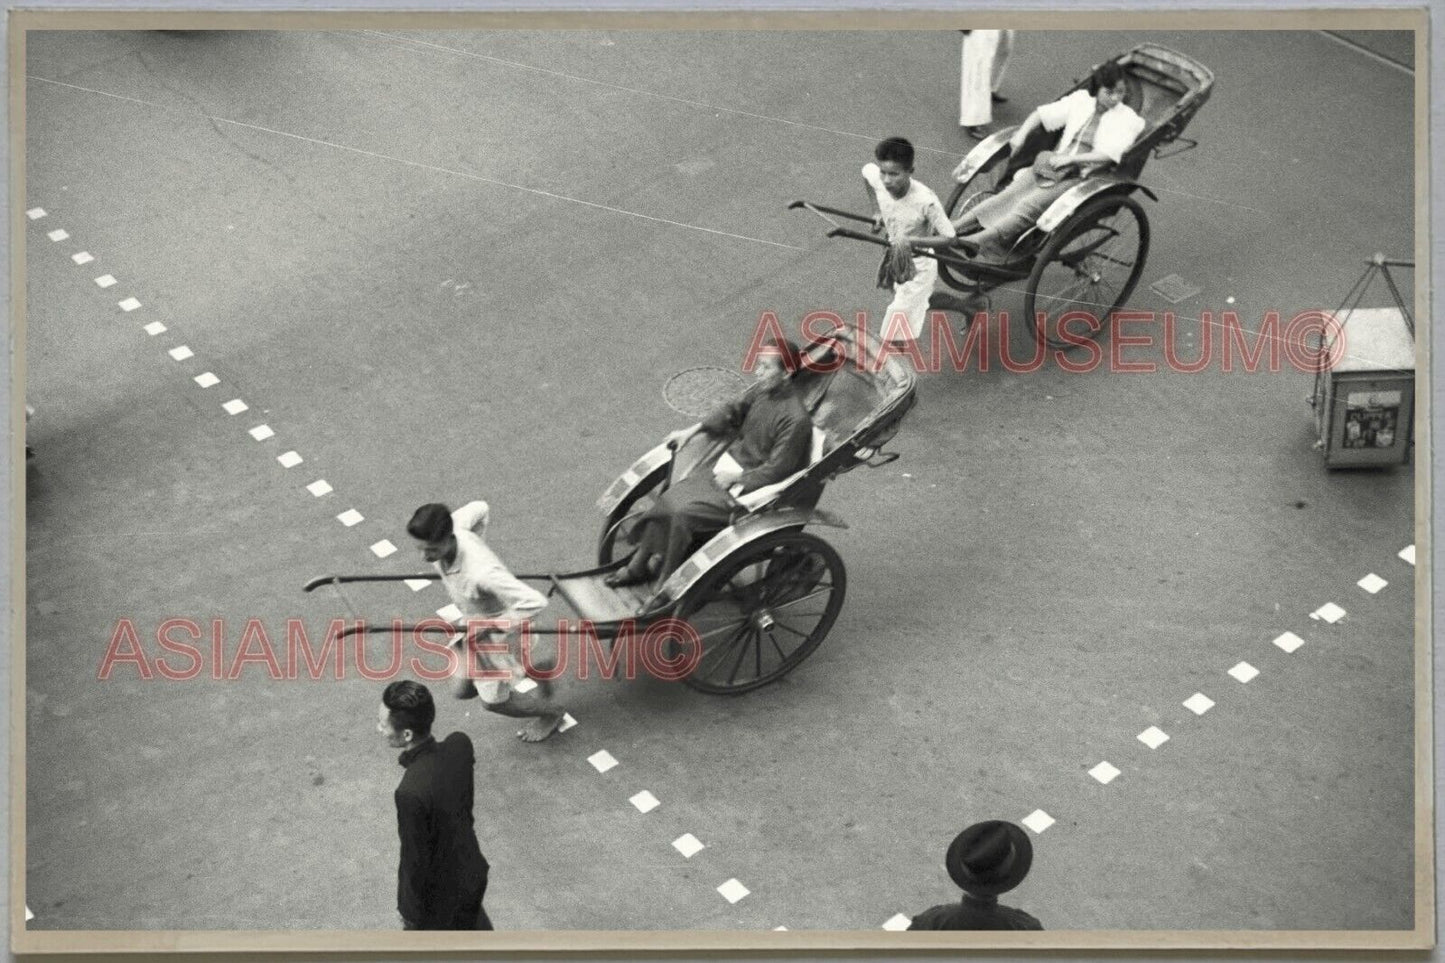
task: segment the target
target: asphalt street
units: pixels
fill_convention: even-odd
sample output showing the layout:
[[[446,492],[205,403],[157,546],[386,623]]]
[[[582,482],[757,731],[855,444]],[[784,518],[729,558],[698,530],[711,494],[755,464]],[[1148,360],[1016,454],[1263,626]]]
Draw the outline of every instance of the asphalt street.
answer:
[[[319,634],[343,602],[300,587],[316,574],[421,570],[404,524],[417,504],[488,500],[491,543],[516,571],[579,569],[593,562],[603,488],[683,419],[660,394],[669,375],[695,365],[737,366],[760,317],[773,311],[791,332],[808,311],[881,314],[874,248],[825,238],[817,219],[784,209],[795,197],[858,207],[861,168],[881,136],[906,135],[920,148],[916,176],[943,194],[969,140],[957,130],[957,33],[377,32],[31,33],[26,68],[26,234],[26,395],[34,408],[26,499],[27,900],[39,929],[396,929],[393,789],[401,771],[373,725],[382,684],[361,678],[274,681],[255,663],[236,679],[142,680],[133,664],[97,678],[108,645],[127,619],[152,657],[159,625],[177,617],[222,634],[228,663],[252,618],[284,652],[288,618]],[[439,730],[465,730],[477,745],[477,831],[493,869],[487,907],[500,929],[872,929],[958,895],[941,866],[946,843],[969,821],[1047,814],[1029,879],[1009,897],[1052,929],[1403,929],[1413,924],[1413,618],[1414,468],[1331,473],[1315,450],[1305,371],[1169,371],[1160,339],[1122,353],[1154,373],[1097,369],[929,371],[887,466],[837,478],[823,501],[851,527],[819,530],[847,562],[848,601],[823,647],[782,683],[732,699],[650,679],[568,681],[561,690],[578,725],[537,747],[472,702],[440,701]],[[995,122],[1016,123],[1099,61],[1147,39],[1195,56],[1217,74],[1216,93],[1186,132],[1200,146],[1145,167],[1153,242],[1131,309],[1178,313],[1178,352],[1195,356],[1229,309],[1254,333],[1268,313],[1336,308],[1372,253],[1413,252],[1413,76],[1319,32],[1128,34],[1022,34]],[[377,585],[347,592],[374,618],[426,615],[446,603],[440,589]],[[1171,274],[1198,290],[1175,305],[1149,287]],[[685,859],[671,843],[688,832],[706,847]],[[1004,290],[993,307],[1018,313],[1023,293]],[[1153,750],[1135,738],[1152,725],[1170,737]],[[1310,616],[1331,601],[1347,612],[1337,623]],[[661,804],[644,814],[628,800],[645,789]],[[732,903],[716,889],[732,879],[749,892]],[[601,773],[587,759],[603,749],[619,764]],[[1106,785],[1088,773],[1103,761],[1120,771]],[[1200,716],[1183,704],[1197,692],[1214,704]],[[1272,643],[1289,631],[1305,642],[1291,653]],[[1389,584],[1372,594],[1356,583],[1373,572]]]

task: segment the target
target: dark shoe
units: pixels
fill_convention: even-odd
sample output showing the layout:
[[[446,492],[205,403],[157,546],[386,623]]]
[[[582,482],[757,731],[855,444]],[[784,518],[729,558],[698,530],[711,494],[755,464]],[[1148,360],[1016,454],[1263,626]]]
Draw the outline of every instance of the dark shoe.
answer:
[[[934,309],[959,313],[964,316],[966,321],[970,321],[976,313],[987,310],[990,301],[986,296],[979,293],[974,293],[965,297],[946,291],[939,290],[932,293],[930,297],[929,306]]]
[[[988,136],[989,132],[987,128],[983,126],[963,126],[962,129],[968,136],[976,140],[981,140]]]
[[[1008,98],[995,92],[991,93],[991,102],[997,104],[1008,103]]]

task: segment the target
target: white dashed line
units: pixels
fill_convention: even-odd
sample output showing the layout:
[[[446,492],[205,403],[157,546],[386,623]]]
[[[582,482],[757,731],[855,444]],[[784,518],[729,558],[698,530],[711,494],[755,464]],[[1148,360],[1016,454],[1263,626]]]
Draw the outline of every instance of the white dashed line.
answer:
[[[643,790],[629,798],[629,802],[641,813],[645,814],[655,809],[660,805],[660,801],[649,791]]]
[[[26,212],[28,219],[35,220],[45,217],[47,213],[44,209],[40,207],[30,209]]]
[[[524,694],[538,687],[538,683],[534,680],[530,678],[525,678],[510,687],[517,693]]]
[[[788,928],[785,926],[778,926],[773,928],[773,931],[788,931]]]
[[[180,361],[188,359],[194,356],[194,352],[186,345],[182,345],[169,350],[168,354],[176,361]]]
[[[59,229],[52,231],[47,235],[52,242],[59,242],[67,239],[71,236],[63,229]]]
[[[249,406],[241,399],[237,398],[224,403],[222,407],[228,414],[233,416],[249,410]]]
[[[415,592],[428,588],[432,581],[425,579],[407,579],[403,582]]]
[[[94,283],[101,288],[108,288],[118,283],[117,279],[109,274],[105,274],[94,279]]]
[[[577,720],[568,713],[564,713],[563,721],[558,728],[557,732],[565,732],[577,725]]]
[[[249,433],[256,441],[264,441],[274,436],[275,432],[266,424],[262,424],[250,429]]]
[[[1055,823],[1055,819],[1041,809],[1037,809],[1020,822],[1036,834],[1041,834]]]
[[[27,904],[25,911],[25,918],[27,922],[31,920],[35,919],[35,915],[30,909]]]
[[[213,373],[208,371],[197,376],[193,379],[197,385],[203,388],[209,388],[219,383],[220,379]]]
[[[1196,693],[1192,696],[1183,702],[1184,706],[1197,715],[1201,716],[1211,709],[1215,703],[1202,693]]]
[[[1247,662],[1241,661],[1229,670],[1228,674],[1240,682],[1246,684],[1259,675],[1260,671]]]
[[[319,479],[306,486],[307,490],[315,497],[320,497],[332,492],[333,488],[328,482],[323,479]]]
[[[1121,771],[1116,767],[1106,761],[1102,761],[1088,771],[1088,775],[1100,783],[1106,785],[1119,776]]]
[[[83,265],[92,262],[95,258],[88,252],[82,251],[72,255],[72,261],[77,265]]]
[[[285,468],[289,469],[303,463],[303,458],[296,451],[292,450],[284,453],[277,458],[278,462]]]
[[[912,918],[902,913],[898,913],[882,924],[882,929],[892,931],[906,931],[912,923]]]
[[[123,311],[130,312],[135,310],[142,305],[136,298],[132,297],[119,302],[118,305]]]
[[[455,604],[449,604],[435,611],[437,616],[447,621],[452,622],[458,621],[462,618],[463,614],[459,607]]]
[[[386,539],[383,539],[370,546],[370,550],[379,558],[386,558],[397,551],[396,546]]]
[[[163,333],[167,330],[166,326],[159,321],[155,321],[143,326],[143,329],[148,335],[153,336]]]
[[[586,759],[599,773],[604,773],[615,767],[620,763],[606,750],[601,750]]]
[[[1292,653],[1304,644],[1304,640],[1292,632],[1286,632],[1273,640],[1273,644],[1287,653]]]
[[[336,516],[337,520],[347,527],[352,527],[364,520],[364,516],[353,508],[348,510]]]
[[[1259,669],[1255,668],[1247,662],[1239,662],[1241,663],[1230,669],[1230,674],[1242,682],[1248,682],[1261,673]]]
[[[1346,610],[1332,602],[1325,604],[1318,609],[1311,613],[1310,617],[1317,620],[1322,619],[1331,624],[1336,623],[1346,615]]]
[[[716,889],[730,904],[735,904],[748,895],[750,891],[736,878],[731,878]]]
[[[1397,556],[1412,566],[1415,566],[1415,545],[1411,544],[1397,554]]]
[[[1357,582],[1358,586],[1368,593],[1375,594],[1388,585],[1388,581],[1373,573],[1372,572]]]
[[[1170,738],[1167,734],[1155,726],[1152,726],[1138,734],[1136,738],[1151,749],[1156,749]]]
[[[705,848],[704,844],[691,833],[685,833],[670,844],[686,859],[689,859],[698,852]]]

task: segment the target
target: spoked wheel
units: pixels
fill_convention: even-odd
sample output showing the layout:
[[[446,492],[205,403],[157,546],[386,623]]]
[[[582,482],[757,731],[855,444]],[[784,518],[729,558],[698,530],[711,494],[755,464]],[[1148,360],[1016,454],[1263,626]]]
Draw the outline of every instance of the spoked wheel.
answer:
[[[741,694],[780,679],[804,661],[827,635],[843,603],[846,590],[845,568],[837,552],[823,540],[801,531],[774,532],[725,559],[683,597],[677,616],[689,623],[701,639],[702,651],[694,672],[684,680],[690,687],[713,694]]]
[[[1029,277],[1024,309],[1031,331],[1055,348],[1078,347],[1083,339],[1098,338],[1110,316],[1131,295],[1146,261],[1150,238],[1148,221],[1141,205],[1131,197],[1114,195],[1096,198],[1084,204],[1044,246]]]
[[[604,525],[598,544],[598,564],[602,567],[631,554],[636,542],[636,527],[643,514],[654,505],[661,492],[665,469],[656,472],[656,478],[648,478],[629,492],[610,514]]]
[[[1009,161],[1007,153],[994,157],[966,182],[957,184],[948,198],[944,208],[951,220],[956,220],[971,210],[984,200],[995,195],[1004,186],[1002,180]],[[946,284],[959,289],[972,289],[975,281],[943,262],[939,262],[939,272]]]

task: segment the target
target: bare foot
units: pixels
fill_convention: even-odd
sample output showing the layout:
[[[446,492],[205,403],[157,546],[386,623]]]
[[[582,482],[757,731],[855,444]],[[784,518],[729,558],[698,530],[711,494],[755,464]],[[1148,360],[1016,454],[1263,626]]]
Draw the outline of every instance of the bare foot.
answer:
[[[523,742],[534,743],[544,741],[556,732],[563,721],[564,713],[559,710],[554,713],[532,719],[523,729],[518,731],[518,736]]]

